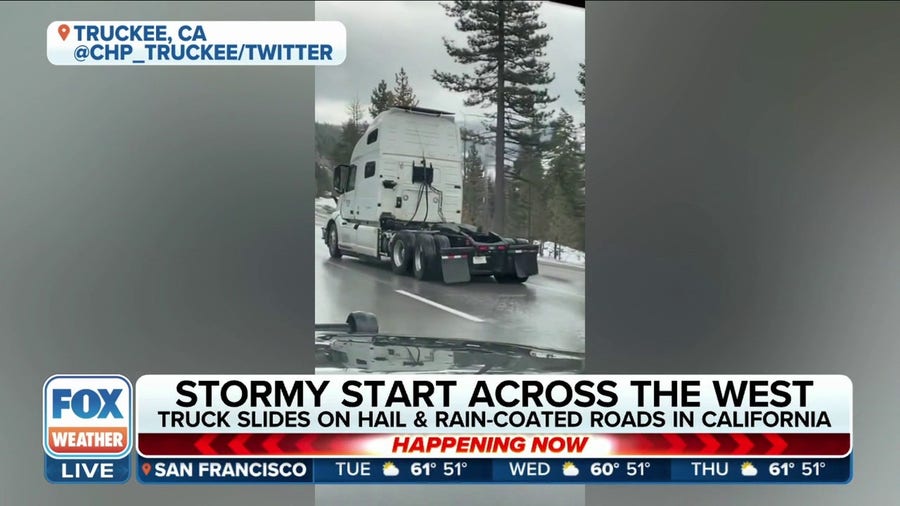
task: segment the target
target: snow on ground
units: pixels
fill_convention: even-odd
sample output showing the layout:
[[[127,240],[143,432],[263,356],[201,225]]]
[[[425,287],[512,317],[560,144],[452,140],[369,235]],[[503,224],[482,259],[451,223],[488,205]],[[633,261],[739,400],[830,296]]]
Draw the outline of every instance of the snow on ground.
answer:
[[[543,261],[548,261],[583,266],[585,265],[585,253],[581,251],[562,245],[559,246],[559,257],[554,257],[556,243],[550,242],[544,242],[540,258]],[[534,241],[534,243],[540,245],[541,241]]]
[[[315,207],[317,216],[330,216],[337,208],[335,201],[331,198],[320,197],[315,199]]]

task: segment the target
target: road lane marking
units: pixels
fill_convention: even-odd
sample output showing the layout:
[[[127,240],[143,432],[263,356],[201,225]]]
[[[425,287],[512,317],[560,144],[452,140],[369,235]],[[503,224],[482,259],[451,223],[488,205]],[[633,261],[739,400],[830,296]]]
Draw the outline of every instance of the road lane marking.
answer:
[[[404,290],[395,290],[395,292],[414,299],[450,313],[468,320],[483,324],[484,320],[455,309],[451,308],[417,295],[411,293]]]

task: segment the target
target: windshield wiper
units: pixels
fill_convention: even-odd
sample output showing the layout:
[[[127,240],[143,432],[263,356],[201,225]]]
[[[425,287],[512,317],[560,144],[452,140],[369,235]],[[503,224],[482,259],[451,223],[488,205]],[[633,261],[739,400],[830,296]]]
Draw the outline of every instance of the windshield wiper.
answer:
[[[475,373],[478,374],[485,374],[490,370],[493,368],[493,364],[485,364]]]
[[[363,334],[376,334],[379,332],[377,319],[374,314],[360,311],[356,311],[349,314],[345,323],[337,323],[315,324],[315,333]]]

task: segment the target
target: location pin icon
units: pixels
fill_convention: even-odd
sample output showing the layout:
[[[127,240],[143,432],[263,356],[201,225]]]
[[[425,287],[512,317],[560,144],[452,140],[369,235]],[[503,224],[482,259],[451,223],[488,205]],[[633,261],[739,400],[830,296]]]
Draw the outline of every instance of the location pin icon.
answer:
[[[65,41],[70,32],[70,27],[66,24],[61,24],[58,29],[58,32],[61,37],[63,41]]]
[[[151,465],[148,463],[144,463],[142,466],[142,470],[145,475],[149,474],[149,473],[151,469]]]

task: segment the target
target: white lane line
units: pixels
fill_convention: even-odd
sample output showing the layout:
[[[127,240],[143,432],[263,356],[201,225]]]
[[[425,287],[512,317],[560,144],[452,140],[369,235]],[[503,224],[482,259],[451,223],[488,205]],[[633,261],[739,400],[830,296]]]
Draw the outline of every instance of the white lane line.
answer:
[[[484,320],[438,303],[417,295],[408,292],[403,290],[394,290],[400,294],[409,297],[432,306],[450,313],[468,320],[480,323],[484,323]]]

